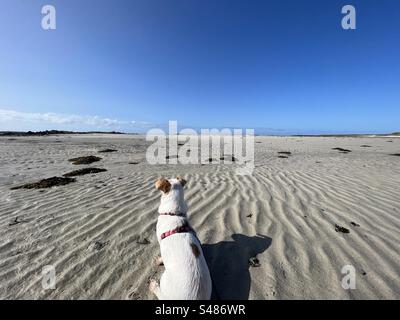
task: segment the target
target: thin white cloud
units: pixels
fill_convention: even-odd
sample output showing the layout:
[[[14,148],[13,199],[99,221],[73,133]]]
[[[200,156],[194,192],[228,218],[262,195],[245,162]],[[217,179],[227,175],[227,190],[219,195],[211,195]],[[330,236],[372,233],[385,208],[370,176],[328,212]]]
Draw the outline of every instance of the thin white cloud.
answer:
[[[130,131],[136,129],[142,129],[151,127],[151,123],[130,120],[128,121],[123,120],[106,118],[98,116],[51,113],[33,113],[23,112],[7,109],[0,109],[0,125],[4,126],[7,125],[7,130],[23,131],[27,127],[31,128],[33,126],[39,130],[53,128],[51,127],[64,128],[74,128],[74,130],[88,130],[92,129],[101,130],[121,130]],[[10,125],[17,125],[16,129],[10,129]]]

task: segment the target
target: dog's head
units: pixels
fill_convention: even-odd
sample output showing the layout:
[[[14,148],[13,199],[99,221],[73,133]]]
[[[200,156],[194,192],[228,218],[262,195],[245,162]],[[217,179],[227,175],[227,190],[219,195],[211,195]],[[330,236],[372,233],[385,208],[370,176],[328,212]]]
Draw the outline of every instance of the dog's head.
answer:
[[[184,200],[184,195],[183,188],[186,184],[186,180],[180,177],[173,179],[168,179],[162,178],[156,181],[155,185],[156,189],[162,191],[161,203],[160,208],[161,211],[170,212],[174,212],[178,211],[186,213],[187,209],[186,204]]]
[[[186,184],[186,180],[180,177],[178,177],[174,179],[168,179],[162,178],[156,181],[155,186],[158,190],[162,191],[164,195],[165,195],[169,194],[171,190],[182,191],[183,193],[183,188]]]

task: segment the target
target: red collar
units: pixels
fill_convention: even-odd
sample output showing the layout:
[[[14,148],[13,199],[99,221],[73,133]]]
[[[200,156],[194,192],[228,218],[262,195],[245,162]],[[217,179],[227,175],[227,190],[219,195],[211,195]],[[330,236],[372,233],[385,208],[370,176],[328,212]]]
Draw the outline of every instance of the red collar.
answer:
[[[173,212],[169,212],[167,213],[159,213],[159,215],[164,215],[173,216],[177,216],[186,217],[186,213],[176,212],[178,213]]]
[[[186,233],[191,232],[195,233],[193,229],[188,225],[184,225],[184,226],[179,227],[172,230],[170,230],[161,234],[161,240],[162,240],[174,234],[179,233]]]

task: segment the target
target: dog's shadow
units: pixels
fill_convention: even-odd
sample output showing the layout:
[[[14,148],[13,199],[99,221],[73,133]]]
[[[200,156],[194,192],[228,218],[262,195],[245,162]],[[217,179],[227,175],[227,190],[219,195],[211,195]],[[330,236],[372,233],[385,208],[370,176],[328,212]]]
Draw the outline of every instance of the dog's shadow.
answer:
[[[249,259],[265,251],[271,245],[272,241],[270,237],[259,235],[251,237],[241,234],[232,234],[233,241],[224,241],[214,244],[203,244],[202,248],[209,267],[213,283],[213,292],[212,299],[235,300],[248,300],[251,283],[250,271],[249,270],[250,266]]]

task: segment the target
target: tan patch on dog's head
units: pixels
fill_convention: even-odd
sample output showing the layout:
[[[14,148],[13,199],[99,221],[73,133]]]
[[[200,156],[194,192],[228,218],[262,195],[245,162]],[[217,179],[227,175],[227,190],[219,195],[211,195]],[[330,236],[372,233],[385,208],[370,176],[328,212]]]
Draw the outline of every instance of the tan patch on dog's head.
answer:
[[[181,184],[183,188],[187,182],[186,180],[179,176],[176,178]]]
[[[191,243],[190,245],[193,253],[196,258],[200,255],[200,251],[196,244]]]
[[[169,181],[163,178],[157,180],[155,184],[156,189],[160,190],[165,193],[168,193],[170,191],[171,187],[171,185]]]

